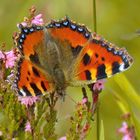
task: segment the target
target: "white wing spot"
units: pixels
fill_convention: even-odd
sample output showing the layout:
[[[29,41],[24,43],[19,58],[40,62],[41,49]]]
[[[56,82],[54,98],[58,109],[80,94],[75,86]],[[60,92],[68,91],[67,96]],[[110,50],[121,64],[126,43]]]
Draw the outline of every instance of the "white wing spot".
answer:
[[[25,95],[26,97],[26,94],[23,90],[22,88],[20,91],[24,97]]]
[[[124,67],[124,63],[120,65],[119,69],[120,71],[124,71],[125,70]]]

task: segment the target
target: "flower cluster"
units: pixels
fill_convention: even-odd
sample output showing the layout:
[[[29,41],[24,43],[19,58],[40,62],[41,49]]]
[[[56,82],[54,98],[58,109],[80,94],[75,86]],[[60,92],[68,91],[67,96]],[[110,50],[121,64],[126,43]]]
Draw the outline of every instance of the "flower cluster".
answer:
[[[25,125],[25,132],[30,132],[30,134],[32,130],[31,129],[31,125],[29,121],[27,121]]]
[[[6,52],[0,51],[0,60],[2,60],[5,66],[5,68],[13,68],[15,64],[15,62],[17,58],[16,51],[14,50],[13,50]]]
[[[100,80],[98,80],[93,86],[93,91],[100,91],[104,89],[104,84],[106,80],[104,79]]]
[[[24,21],[19,24],[17,24],[17,28],[18,27],[21,25],[25,27],[29,25],[33,25],[34,24],[35,25],[39,25],[40,26],[44,25],[44,21],[42,17],[42,14],[39,14],[35,16],[36,9],[34,8],[36,7],[32,7],[30,10],[30,17],[24,17]]]
[[[27,108],[31,106],[35,103],[37,103],[35,102],[39,100],[39,96],[36,96],[32,97],[34,96],[29,96],[25,97],[19,96],[18,99],[21,103],[22,104],[26,106]]]
[[[33,18],[31,22],[32,24],[39,25],[43,25],[44,23],[43,19],[42,18],[42,14],[39,14]]]
[[[134,128],[129,126],[128,125],[126,122],[123,122],[122,125],[122,127],[118,129],[118,133],[123,134],[122,140],[135,140]]]

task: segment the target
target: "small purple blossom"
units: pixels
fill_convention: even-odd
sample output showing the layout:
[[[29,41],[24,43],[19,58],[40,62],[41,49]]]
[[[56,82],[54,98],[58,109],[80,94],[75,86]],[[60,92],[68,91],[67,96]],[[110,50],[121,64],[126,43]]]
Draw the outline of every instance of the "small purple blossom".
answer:
[[[135,140],[131,138],[129,134],[125,134],[122,138],[122,140]]]
[[[93,91],[97,91],[95,90],[102,91],[100,90],[104,89],[104,84],[106,80],[104,79],[100,80],[98,80],[93,86]]]
[[[21,103],[22,104],[26,106],[27,108],[31,106],[39,100],[39,97],[37,96],[27,96],[25,97],[19,96],[18,99]]]
[[[89,100],[87,98],[83,98],[82,100],[82,104],[84,104]]]
[[[123,122],[122,125],[122,127],[118,129],[118,133],[124,134],[123,135],[122,140],[134,140],[135,139],[134,128],[133,127],[129,127],[127,123],[125,122]]]
[[[2,59],[4,63],[6,68],[13,68],[15,64],[15,62],[17,58],[16,54],[14,50],[10,50],[12,51],[4,52],[0,51],[0,59]]]
[[[10,68],[14,67],[15,63],[16,58],[17,60],[17,55],[16,57],[14,50],[12,50],[8,52],[5,52],[5,66],[6,68]]]
[[[43,25],[44,23],[43,19],[42,18],[42,14],[39,14],[33,18],[31,22],[32,24],[39,25]]]
[[[67,140],[66,136],[62,136],[64,137],[59,138],[59,140]]]
[[[118,132],[123,134],[127,133],[128,129],[128,126],[126,122],[123,122],[122,125],[122,127],[118,129]]]
[[[33,24],[41,26],[45,23],[44,22],[42,16],[42,14],[38,14],[37,16],[33,16],[31,19],[26,17],[25,16],[24,21],[19,24],[18,22],[17,26],[19,29],[21,24],[23,27],[27,27],[29,23],[30,24]]]
[[[31,126],[29,121],[27,121],[25,125],[25,132],[30,132],[31,134],[32,129],[31,131]]]

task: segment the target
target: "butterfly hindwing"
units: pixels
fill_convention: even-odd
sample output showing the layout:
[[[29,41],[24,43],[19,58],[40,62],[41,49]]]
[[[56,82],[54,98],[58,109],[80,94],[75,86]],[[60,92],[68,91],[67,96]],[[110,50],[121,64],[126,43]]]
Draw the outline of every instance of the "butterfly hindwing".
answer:
[[[18,78],[16,82],[18,87],[18,93],[23,96],[31,96],[31,95],[33,96],[45,94],[45,93],[50,91],[51,86],[49,82],[48,83],[46,76],[37,68],[39,67],[37,67],[31,63],[31,61],[24,59],[20,59],[20,61],[18,63],[18,71],[17,76]]]

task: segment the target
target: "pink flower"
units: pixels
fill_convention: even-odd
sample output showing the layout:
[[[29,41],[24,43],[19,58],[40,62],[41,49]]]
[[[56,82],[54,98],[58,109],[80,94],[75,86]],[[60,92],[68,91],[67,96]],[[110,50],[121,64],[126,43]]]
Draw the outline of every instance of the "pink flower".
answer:
[[[64,136],[58,139],[59,140],[67,140],[66,136]]]
[[[24,27],[27,27],[29,23],[42,26],[44,23],[42,16],[42,14],[38,14],[37,16],[33,17],[33,18],[30,22],[30,19],[26,18],[25,18],[23,22],[22,22],[19,24],[17,24],[17,27],[20,28],[20,24]]]
[[[129,134],[125,134],[122,138],[122,140],[133,140],[135,139],[132,139],[130,135]]]
[[[134,128],[133,127],[129,127],[127,123],[125,122],[123,122],[122,125],[122,127],[118,129],[118,133],[124,134],[123,135],[122,140],[134,140],[135,138]]]
[[[5,52],[5,64],[6,68],[10,68],[14,67],[15,61],[17,59],[17,55],[16,57],[14,50],[12,50],[8,52]]]
[[[27,121],[25,127],[25,132],[30,132],[31,134],[31,126],[29,121]]]
[[[128,133],[128,126],[126,122],[123,122],[122,125],[122,127],[118,129],[118,132],[124,134]]]
[[[14,67],[15,62],[17,58],[17,57],[14,50],[12,50],[8,52],[4,52],[0,51],[0,59],[2,59],[5,64],[6,69],[7,68],[11,68]]]
[[[84,104],[89,100],[87,98],[83,98],[82,100],[82,104]]]
[[[42,18],[42,14],[37,14],[39,15],[35,16],[31,22],[32,24],[39,25],[43,25],[44,23],[43,19]]]
[[[93,91],[97,91],[95,90],[101,91],[104,87],[105,79],[101,79],[103,80],[98,80],[93,86]]]
[[[39,100],[39,97],[37,96],[27,96],[25,97],[19,96],[18,99],[21,103],[22,104],[26,106],[27,108],[31,106],[38,101],[36,100]]]

